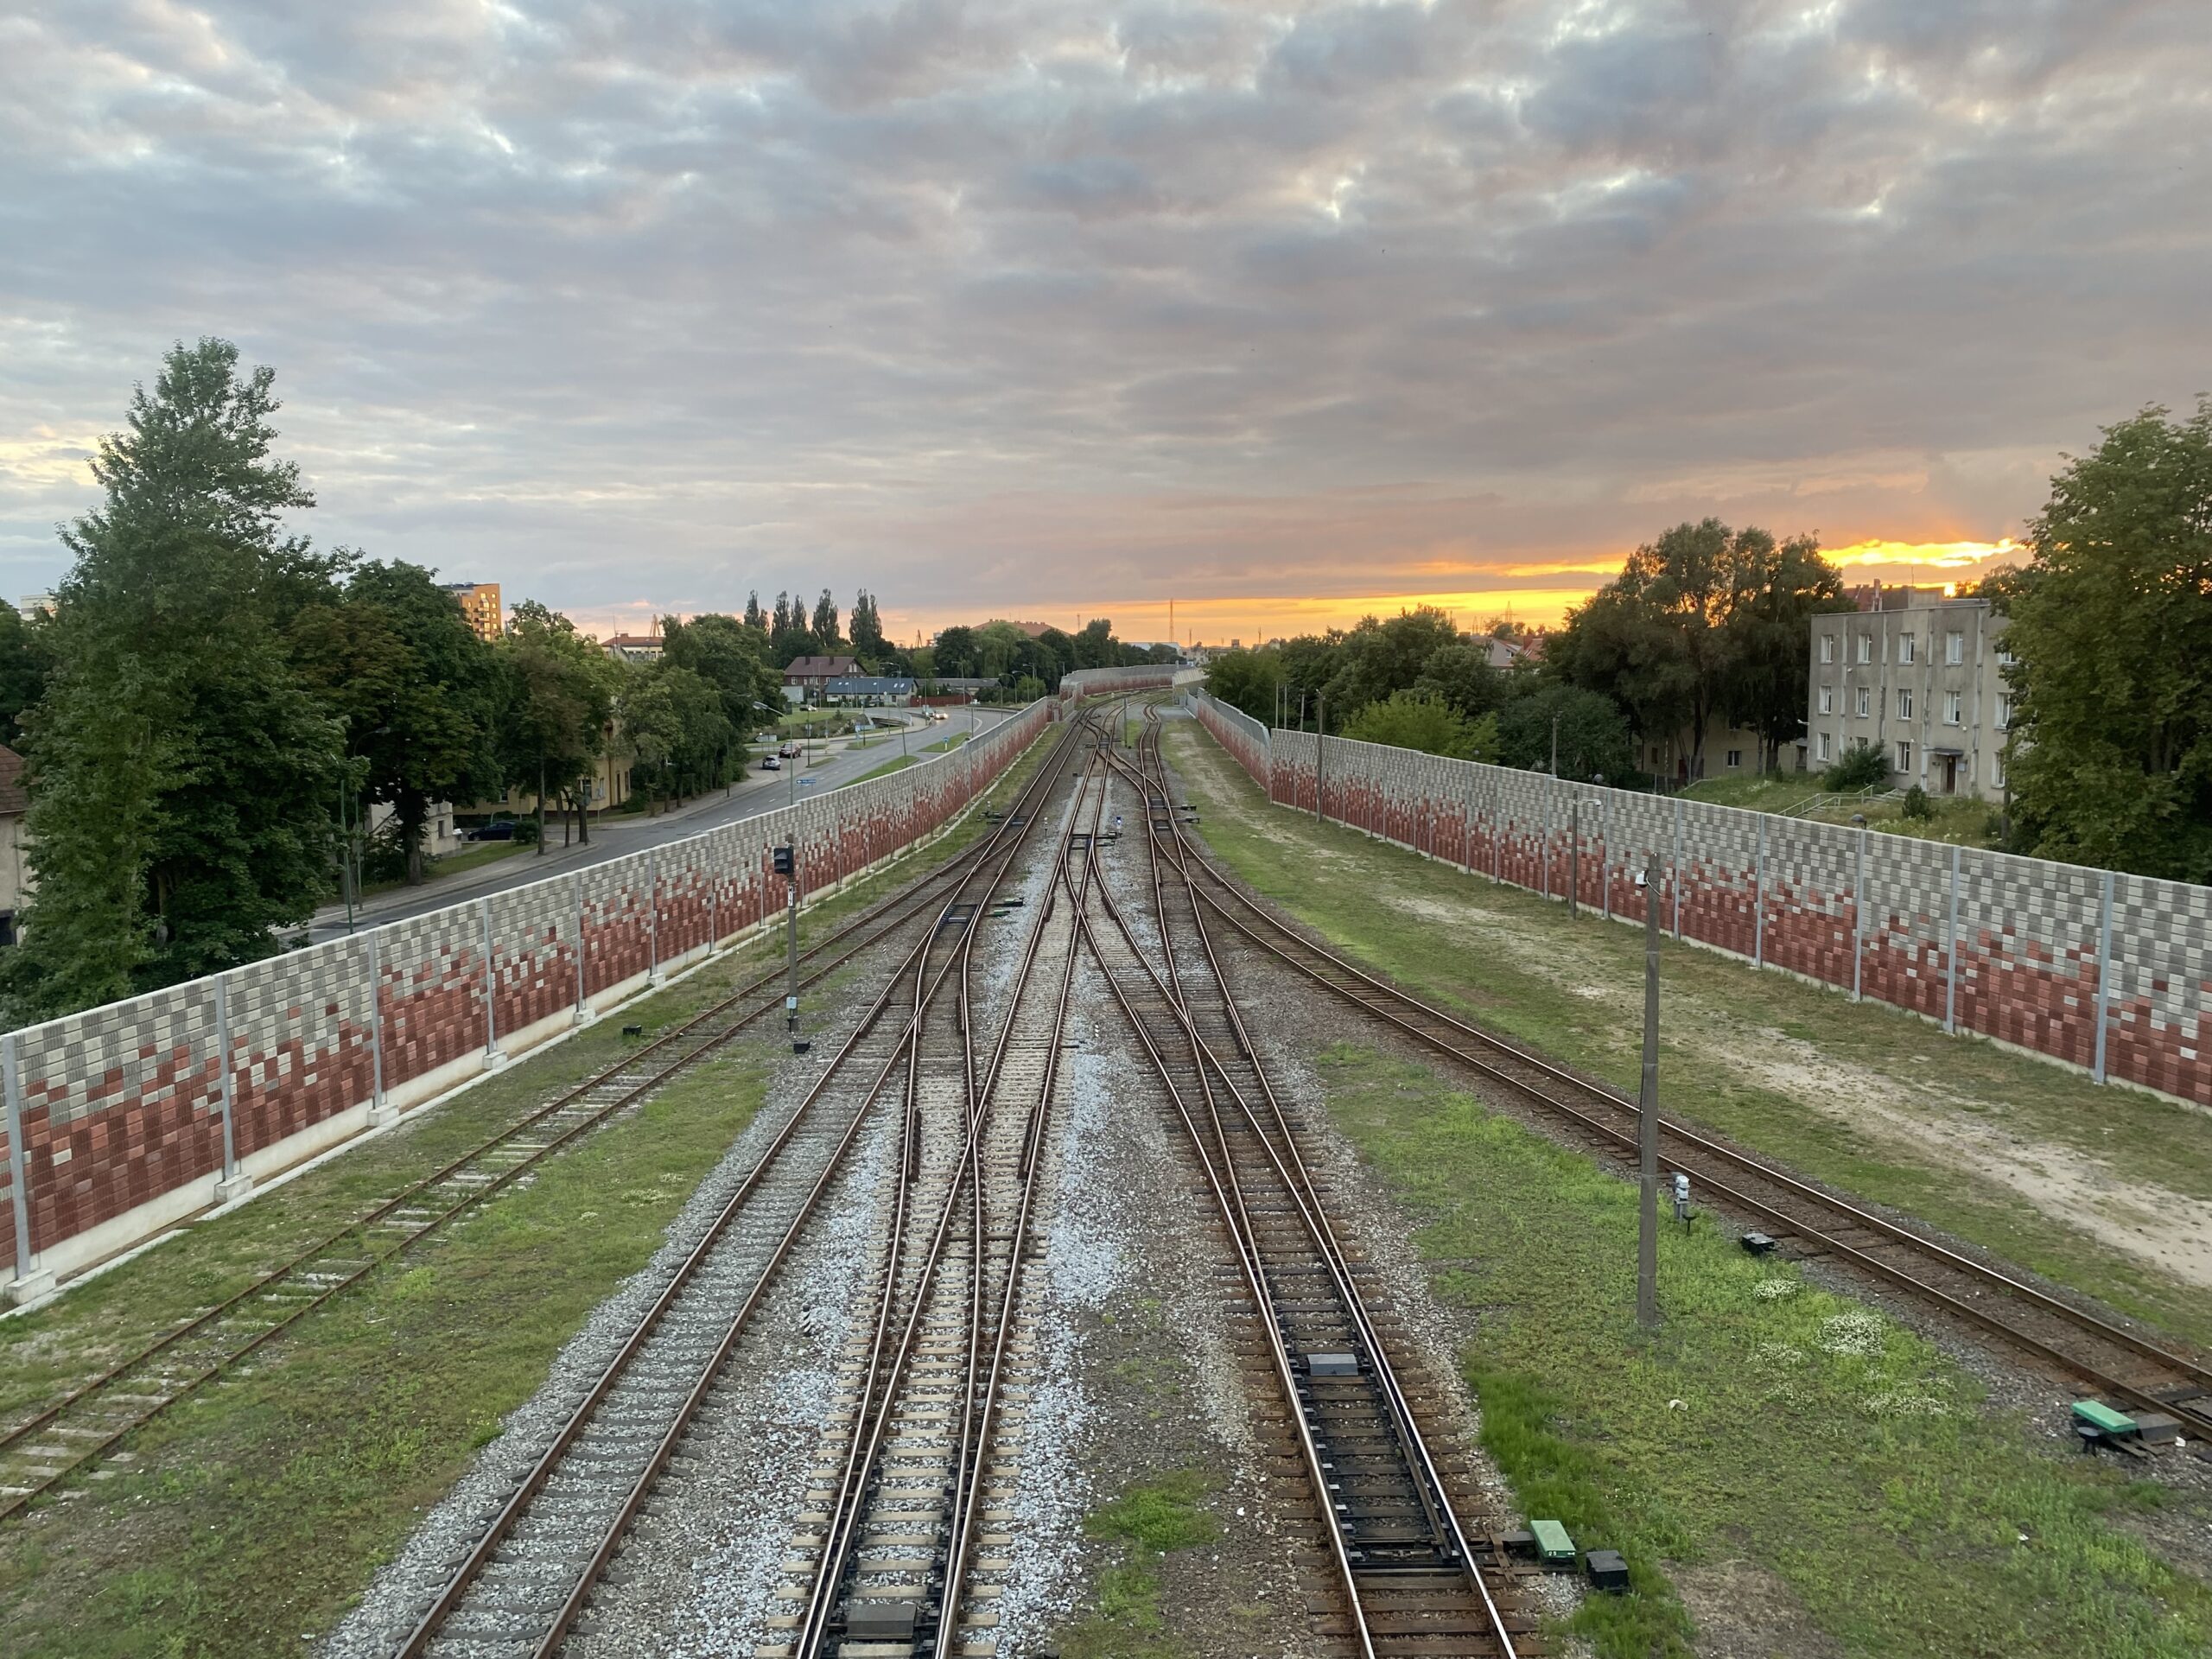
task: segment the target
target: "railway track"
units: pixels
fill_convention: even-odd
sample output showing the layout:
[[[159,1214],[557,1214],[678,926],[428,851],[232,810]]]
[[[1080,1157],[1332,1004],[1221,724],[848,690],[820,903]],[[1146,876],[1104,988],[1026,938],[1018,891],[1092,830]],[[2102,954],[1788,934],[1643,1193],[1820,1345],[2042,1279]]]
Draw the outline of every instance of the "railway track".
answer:
[[[1779,1245],[1802,1255],[1835,1262],[1971,1325],[2078,1385],[2131,1409],[2171,1415],[2199,1444],[2212,1434],[2212,1364],[2144,1336],[2107,1316],[1962,1253],[1676,1120],[1662,1116],[1660,1146],[1664,1169],[1688,1175],[1700,1198],[1759,1224]],[[1637,1103],[1419,999],[1328,950],[1249,897],[1192,842],[1177,811],[1164,821],[1203,908],[1241,942],[1554,1120],[1596,1152],[1634,1161]]]
[[[16,1515],[123,1448],[132,1435],[258,1351],[304,1319],[512,1185],[784,1006],[785,969],[759,976],[594,1076],[531,1111],[296,1253],[248,1285],[170,1330],[0,1433],[0,1522]],[[805,950],[804,987],[811,986],[922,918],[951,885],[965,879],[988,845],[985,842],[847,922]]]
[[[960,1005],[956,1031],[969,1028],[964,964],[984,907],[1023,849],[1077,746],[1069,732],[929,918],[926,930],[593,1384],[574,1403],[558,1432],[454,1567],[397,1650],[401,1659],[485,1652],[550,1655],[558,1649],[709,1400],[782,1264],[818,1211],[883,1100],[899,1099],[895,1189],[902,1198],[926,1173],[921,1150],[925,1035],[944,1026],[931,1011],[950,984]],[[955,1116],[969,1115],[963,1086]]]
[[[978,1064],[971,938],[960,953],[957,1019],[924,1033],[912,1050],[900,1156],[910,1176],[897,1198],[884,1258],[863,1321],[869,1334],[848,1354],[844,1414],[828,1436],[802,1563],[786,1576],[786,1592],[800,1606],[781,1654],[812,1656],[847,1651],[937,1655],[992,1650],[990,1597],[966,1595],[988,1486],[1011,1472],[994,1446],[1015,1338],[1015,1312],[1076,957],[1076,920],[1090,869],[1075,854],[1094,838],[1107,790],[1096,766],[1079,779],[1005,1002],[996,1039]]]
[[[1085,934],[1111,991],[1180,1118],[1239,1262],[1322,1523],[1343,1614],[1324,1627],[1364,1659],[1404,1654],[1509,1659],[1540,1649],[1490,1536],[1471,1533],[1459,1515],[1476,1495],[1448,1477],[1429,1446],[1380,1324],[1358,1287],[1358,1264],[1343,1243],[1224,975],[1185,858],[1148,721],[1137,765],[1121,769],[1139,802],[1156,938],[1149,954],[1102,878],[1096,884],[1102,922],[1085,919]]]

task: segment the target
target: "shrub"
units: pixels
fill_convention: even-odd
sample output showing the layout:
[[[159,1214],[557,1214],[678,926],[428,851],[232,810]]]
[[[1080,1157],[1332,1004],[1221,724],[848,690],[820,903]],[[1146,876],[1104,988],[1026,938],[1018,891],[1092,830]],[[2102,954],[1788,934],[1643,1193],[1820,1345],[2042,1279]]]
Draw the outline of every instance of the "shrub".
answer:
[[[1906,791],[1902,807],[1903,815],[1907,818],[1925,821],[1934,817],[1932,804],[1924,788],[1916,784]]]
[[[1823,785],[1827,790],[1838,791],[1857,791],[1878,785],[1887,780],[1889,765],[1883,751],[1869,742],[1861,741],[1847,750],[1823,774]]]

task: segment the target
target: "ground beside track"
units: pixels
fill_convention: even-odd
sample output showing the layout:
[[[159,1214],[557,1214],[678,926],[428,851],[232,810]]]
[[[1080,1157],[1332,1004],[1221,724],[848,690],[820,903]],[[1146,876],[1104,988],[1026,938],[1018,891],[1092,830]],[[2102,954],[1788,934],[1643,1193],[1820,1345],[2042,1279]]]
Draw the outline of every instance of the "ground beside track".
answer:
[[[133,1443],[133,1472],[93,1482],[0,1529],[0,1651],[13,1659],[109,1659],[109,1656],[297,1656],[332,1625],[515,1407],[536,1391],[557,1352],[611,1291],[651,1259],[670,1223],[753,1114],[779,1034],[770,1023],[731,1046],[739,1061],[675,1084],[641,1111],[609,1123],[470,1220],[333,1303],[252,1362],[252,1374],[181,1408]],[[697,973],[226,1216],[199,1225],[31,1313],[0,1322],[0,1421],[13,1421],[172,1325],[180,1313],[227,1296],[328,1230],[636,1046],[619,1028],[642,1022],[648,1039],[774,963],[780,946],[771,941]],[[807,913],[803,942],[955,855],[987,827],[974,815],[940,842]],[[993,789],[992,804],[1008,799],[1042,755],[1038,745]],[[860,976],[849,967],[809,998],[818,1007]]]
[[[1530,1513],[1556,1514],[1587,1540],[1621,1545],[1638,1568],[1638,1594],[1586,1602],[1566,1630],[1608,1656],[2021,1655],[2177,1656],[2212,1651],[2212,1504],[2202,1491],[2133,1483],[2104,1464],[2049,1452],[2048,1427],[1993,1406],[1976,1377],[1883,1314],[1751,1260],[1712,1225],[1665,1239],[1666,1332],[1641,1344],[1632,1325],[1633,1197],[1628,1185],[1445,1083],[1424,1061],[1326,1041],[1324,1022],[1277,1016],[1274,1037],[1319,1071],[1335,1121],[1407,1210],[1441,1298],[1473,1318],[1463,1363],[1484,1410],[1484,1440]],[[1563,940],[1575,984],[1603,987],[1609,950],[1640,975],[1640,939],[1593,922],[1576,930],[1535,899],[1491,912],[1481,931],[1408,922],[1408,899],[1464,900],[1465,877],[1269,807],[1196,728],[1177,721],[1167,747],[1203,810],[1201,830],[1233,870],[1368,962],[1593,1071],[1633,1084],[1634,1052],[1579,998],[1491,941],[1510,927],[1526,931],[1523,953]],[[1700,996],[1729,991],[1736,1020],[1769,1017],[1759,996],[1802,1002],[1784,1018],[1878,1015],[1898,1039],[1967,1050],[1956,1071],[1982,1077],[2037,1064],[1929,1032],[1693,952],[1669,950],[1665,968],[1688,1020],[1666,1058],[1670,1077],[1700,1075],[1692,1050]],[[1849,1147],[1849,1170],[1881,1175],[1895,1166],[1777,1098],[1747,1106],[1742,1084],[1720,1084],[1710,1121],[1745,1140],[1799,1120],[1783,1155],[1850,1185],[1804,1152]],[[2127,1287],[2145,1281],[2077,1240],[2059,1255]],[[1929,1190],[1935,1173],[1904,1165],[1888,1197]],[[1675,1109],[1701,1116],[1706,1093],[1669,1090]],[[2018,1236],[2041,1240],[2063,1230],[2031,1216]],[[2165,1284],[2143,1300],[2183,1308],[2186,1293]],[[2118,1109],[2162,1118],[2168,1109],[2137,1096]],[[1942,1219],[1975,1215],[1996,1198],[1980,1193]]]
[[[1669,941],[1663,947],[1662,1090],[1669,1109],[1840,1189],[1897,1209],[2188,1341],[2212,1348],[2212,1113],[2121,1087],[2099,1088],[2080,1075],[1974,1038],[1950,1036],[1914,1017]],[[1639,1058],[1643,942],[1638,931],[1589,917],[1570,923],[1562,906],[1269,804],[1194,721],[1172,721],[1166,752],[1205,810],[1201,833],[1233,873],[1352,957],[1554,1058],[1634,1093]]]

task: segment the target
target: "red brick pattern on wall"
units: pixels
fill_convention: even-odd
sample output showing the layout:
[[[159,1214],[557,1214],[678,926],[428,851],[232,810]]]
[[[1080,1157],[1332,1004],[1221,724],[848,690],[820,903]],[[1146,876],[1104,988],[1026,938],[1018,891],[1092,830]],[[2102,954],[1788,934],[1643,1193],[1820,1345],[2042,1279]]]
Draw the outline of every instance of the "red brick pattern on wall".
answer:
[[[788,835],[802,846],[809,892],[823,890],[941,825],[1000,773],[1047,721],[1051,709],[1041,702],[948,756],[643,855],[374,930],[377,969],[372,988],[370,933],[268,960],[225,975],[236,1155],[262,1152],[372,1099],[375,1085],[374,1034],[380,1032],[387,1090],[486,1052],[486,921],[493,1022],[502,1036],[575,1007],[579,887],[589,992],[643,974],[653,957],[652,869],[659,874],[658,957],[664,962],[706,944],[711,891],[714,932],[727,938],[782,910],[785,886],[769,873],[770,846]],[[17,1033],[18,1067],[33,1250],[42,1250],[222,1169],[222,1085],[213,979],[176,987]],[[0,1198],[0,1258],[13,1264],[12,1193]]]
[[[1573,839],[1568,801],[1588,798],[1577,897],[1594,912],[1603,908],[1609,880],[1615,918],[1642,918],[1631,874],[1649,856],[1669,871],[1660,919],[1684,938],[1849,990],[1853,985],[1854,935],[1865,918],[1856,969],[1861,995],[2087,1068],[2096,1065],[2096,1001],[2109,989],[2104,1061],[2107,1075],[2212,1104],[2212,888],[2127,876],[1583,785],[1338,740],[1266,730],[1198,694],[1191,701],[1200,721],[1281,805],[1325,817],[1533,891],[1564,896]],[[2100,936],[2109,917],[2111,986],[2099,987]]]

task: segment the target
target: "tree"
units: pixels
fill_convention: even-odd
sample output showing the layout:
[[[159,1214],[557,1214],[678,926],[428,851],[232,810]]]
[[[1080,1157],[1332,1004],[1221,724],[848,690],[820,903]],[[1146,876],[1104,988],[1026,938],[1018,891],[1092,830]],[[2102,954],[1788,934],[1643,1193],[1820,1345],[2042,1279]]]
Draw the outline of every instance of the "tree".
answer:
[[[1369,616],[1344,637],[1336,656],[1335,670],[1325,689],[1330,709],[1346,719],[1357,709],[1415,684],[1430,658],[1440,649],[1460,643],[1459,632],[1446,612],[1422,605],[1382,623]]]
[[[1116,644],[1109,619],[1097,618],[1086,624],[1072,639],[1073,666],[1077,669],[1103,668],[1116,665]]]
[[[866,589],[856,592],[849,622],[850,640],[855,654],[871,666],[881,663],[888,652],[875,600]]]
[[[955,626],[943,630],[937,638],[931,658],[935,675],[944,677],[968,677],[976,674],[976,645],[975,630],[964,626]]]
[[[1984,585],[2005,616],[2014,698],[2009,777],[2016,833],[2023,851],[2199,883],[2212,877],[2212,401],[2200,400],[2195,416],[2176,422],[2158,405],[2106,429],[2097,449],[2058,473],[2044,510],[2028,525],[2031,562],[2009,579]]]
[[[1276,690],[1283,683],[1281,654],[1271,647],[1256,650],[1234,650],[1217,655],[1208,665],[1205,687],[1213,696],[1259,721],[1270,723],[1276,718]]]
[[[727,729],[726,745],[716,766],[726,782],[743,760],[743,734],[758,726],[760,703],[780,704],[782,677],[767,661],[764,641],[757,632],[726,615],[709,613],[686,623],[676,619],[664,620],[662,662],[694,671],[715,690]]]
[[[749,593],[743,620],[747,627],[765,632],[767,626],[767,619],[761,607],[756,590]]]
[[[327,888],[342,733],[292,669],[283,631],[305,601],[329,598],[346,556],[321,556],[281,530],[284,513],[314,505],[293,464],[273,458],[273,370],[238,373],[236,347],[212,338],[168,353],[152,392],[135,389],[124,431],[102,439],[92,468],[105,499],[61,534],[76,563],[60,587],[51,628],[54,671],[26,726],[32,798],[28,854],[41,879],[25,916],[25,945],[10,969],[20,1007],[36,1014],[59,1013],[86,998],[149,988],[271,954],[277,929],[305,921]]]
[[[1721,700],[1731,722],[1760,734],[1764,771],[1778,767],[1781,746],[1803,735],[1809,691],[1809,621],[1814,615],[1856,608],[1844,592],[1840,575],[1820,553],[1816,536],[1795,537],[1778,545],[1748,530],[1738,539],[1739,562],[1726,624]]]
[[[289,631],[291,655],[302,677],[345,727],[346,754],[363,760],[365,796],[391,807],[410,884],[425,880],[423,844],[431,801],[481,799],[504,788],[495,746],[499,701],[499,669],[491,652],[429,569],[401,562],[370,562],[353,569],[340,603],[309,606],[296,618]]]
[[[588,842],[591,779],[594,764],[605,748],[621,666],[607,657],[565,617],[533,601],[517,603],[498,650],[505,681],[505,711],[500,724],[500,751],[509,775],[535,783],[539,855],[546,846],[543,827],[546,799],[557,794],[573,809],[578,841]]]
[[[1568,614],[1567,625],[1546,644],[1546,667],[1570,683],[1603,694],[1630,712],[1636,731],[1660,739],[1688,730],[1691,775],[1702,776],[1706,729],[1717,713],[1760,732],[1766,763],[1771,766],[1782,743],[1801,734],[1808,676],[1806,640],[1811,614],[1849,607],[1837,572],[1819,554],[1816,537],[1798,537],[1781,544],[1759,527],[1734,531],[1715,518],[1676,525],[1630,555],[1618,577]]]
[[[792,631],[791,609],[790,597],[787,592],[779,592],[776,599],[770,631],[770,639],[772,647],[780,651]]]
[[[1630,730],[1618,709],[1603,695],[1555,682],[1546,682],[1510,702],[1498,712],[1498,759],[1503,765],[1546,772],[1551,768],[1554,735],[1556,729],[1559,776],[1587,780],[1601,775],[1619,782],[1632,770],[1633,753]]]
[[[635,676],[625,688],[618,705],[621,728],[633,755],[632,784],[649,801],[661,804],[721,784],[733,736],[718,690],[696,671],[664,658]]]
[[[1507,699],[1508,691],[1503,673],[1490,665],[1487,645],[1457,641],[1438,647],[1428,655],[1411,688],[1416,695],[1442,702],[1461,715],[1474,720],[1499,708]]]
[[[813,612],[811,629],[825,652],[833,650],[839,642],[839,613],[830,589],[825,587],[821,592]]]
[[[1366,704],[1344,725],[1344,737],[1459,759],[1488,760],[1496,759],[1500,739],[1497,715],[1486,714],[1478,720],[1467,719],[1440,699],[1400,690],[1384,700]]]
[[[42,624],[28,623],[14,607],[0,602],[0,742],[18,748],[22,741],[22,715],[37,702],[43,691],[48,669],[41,636]]]

